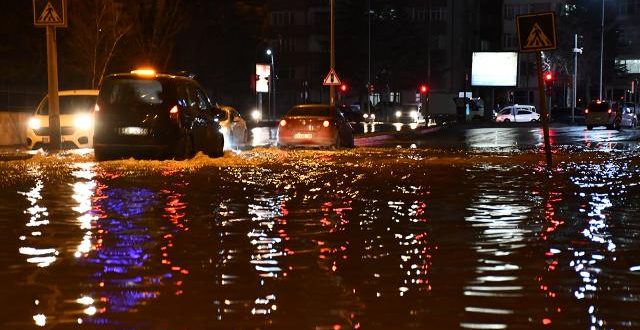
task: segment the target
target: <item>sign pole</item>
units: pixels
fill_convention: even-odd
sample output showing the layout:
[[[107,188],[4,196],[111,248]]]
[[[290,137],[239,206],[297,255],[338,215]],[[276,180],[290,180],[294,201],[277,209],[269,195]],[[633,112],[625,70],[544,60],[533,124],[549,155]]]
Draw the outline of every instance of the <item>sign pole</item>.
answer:
[[[550,170],[552,169],[552,158],[550,142],[549,127],[549,118],[547,109],[546,98],[544,87],[544,82],[543,80],[541,52],[539,50],[536,54],[536,58],[538,81],[538,85],[542,122],[543,126],[544,142],[544,148],[546,160],[547,169]]]
[[[331,19],[330,26],[330,66],[332,70],[334,70],[335,64],[335,53],[334,30],[335,19],[334,14],[334,0],[331,0],[330,5],[330,21]],[[330,106],[335,106],[335,85],[330,85]]]
[[[47,26],[46,29],[47,56],[48,74],[48,90],[49,112],[50,148],[52,151],[56,151],[60,150],[61,144],[61,138],[60,121],[59,108],[58,85],[57,55],[56,36],[55,26]]]

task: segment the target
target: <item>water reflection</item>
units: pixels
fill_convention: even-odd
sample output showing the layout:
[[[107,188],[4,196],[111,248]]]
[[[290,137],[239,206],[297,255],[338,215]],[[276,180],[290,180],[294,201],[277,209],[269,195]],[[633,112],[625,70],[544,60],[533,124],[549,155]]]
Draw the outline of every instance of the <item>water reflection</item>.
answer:
[[[533,228],[529,227],[526,222],[531,215],[531,203],[523,195],[523,191],[517,188],[517,182],[505,182],[509,178],[502,173],[509,172],[508,168],[488,166],[478,170],[482,172],[488,170],[493,173],[494,180],[502,183],[498,188],[491,184],[479,183],[473,188],[478,190],[467,210],[470,214],[465,219],[477,232],[477,236],[472,243],[478,259],[478,263],[475,270],[475,277],[468,280],[463,293],[470,303],[466,306],[464,321],[460,323],[461,328],[478,329],[506,329],[511,315],[516,313],[512,306],[499,302],[525,297],[525,287],[521,278],[522,266],[514,255],[521,249],[527,245],[527,241],[534,236]],[[472,169],[469,175],[473,176],[478,169]]]

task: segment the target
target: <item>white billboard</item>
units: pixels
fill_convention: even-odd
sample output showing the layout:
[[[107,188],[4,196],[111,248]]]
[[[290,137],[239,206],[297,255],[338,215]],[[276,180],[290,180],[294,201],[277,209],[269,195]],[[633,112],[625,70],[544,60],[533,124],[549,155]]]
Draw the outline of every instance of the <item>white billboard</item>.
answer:
[[[269,83],[268,85],[270,74],[270,64],[256,64],[256,92],[261,93],[269,93]]]
[[[472,86],[517,86],[517,76],[518,52],[474,52],[472,56],[472,67],[471,82]]]

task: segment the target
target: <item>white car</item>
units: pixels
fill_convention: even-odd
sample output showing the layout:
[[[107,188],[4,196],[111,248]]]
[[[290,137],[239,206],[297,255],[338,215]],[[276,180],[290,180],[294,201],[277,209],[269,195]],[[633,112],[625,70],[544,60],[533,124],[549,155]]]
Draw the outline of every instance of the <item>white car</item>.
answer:
[[[637,108],[635,104],[631,103],[625,103],[620,106],[622,112],[621,115],[621,126],[624,126],[633,128],[637,127],[638,123],[638,117],[636,108]]]
[[[249,144],[249,133],[246,122],[241,116],[235,108],[223,105],[218,105],[219,109],[223,111],[223,116],[220,120],[221,131],[224,136],[224,149],[228,150],[239,146]]]
[[[535,111],[535,107],[531,106],[510,106],[504,108],[497,113],[496,118],[496,122],[498,123],[505,122],[503,123],[512,122],[535,122],[540,121],[540,114]]]
[[[59,91],[59,104],[61,139],[61,147],[66,148],[89,148],[93,147],[93,142],[94,120],[93,114],[98,94],[98,90],[67,90],[65,91]],[[47,147],[50,142],[49,119],[49,101],[48,96],[45,96],[38,105],[36,110],[29,120],[26,135],[26,139],[27,147],[31,149],[38,149]]]

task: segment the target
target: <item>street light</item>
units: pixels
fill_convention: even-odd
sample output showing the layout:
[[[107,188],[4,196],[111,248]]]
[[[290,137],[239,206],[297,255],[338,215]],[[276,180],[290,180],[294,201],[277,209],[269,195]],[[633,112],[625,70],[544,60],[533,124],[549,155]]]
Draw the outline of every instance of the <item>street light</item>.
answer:
[[[578,55],[582,53],[582,48],[578,48],[578,34],[574,34],[574,46],[573,50],[574,58],[573,87],[571,120],[572,124],[575,124],[575,111],[577,104],[577,72],[578,68],[577,67]]]
[[[603,88],[603,62],[604,40],[604,25],[605,5],[604,0],[602,0],[602,8],[601,29],[601,45],[600,54],[600,69],[599,90],[599,99],[602,100]]]
[[[270,57],[271,71],[269,76],[270,80],[270,86],[269,90],[271,94],[269,98],[270,103],[269,112],[269,119],[271,119],[271,113],[273,108],[273,118],[276,114],[276,83],[277,77],[275,71],[274,52],[270,49],[266,49],[266,55]],[[273,102],[271,105],[271,98],[273,98]]]

